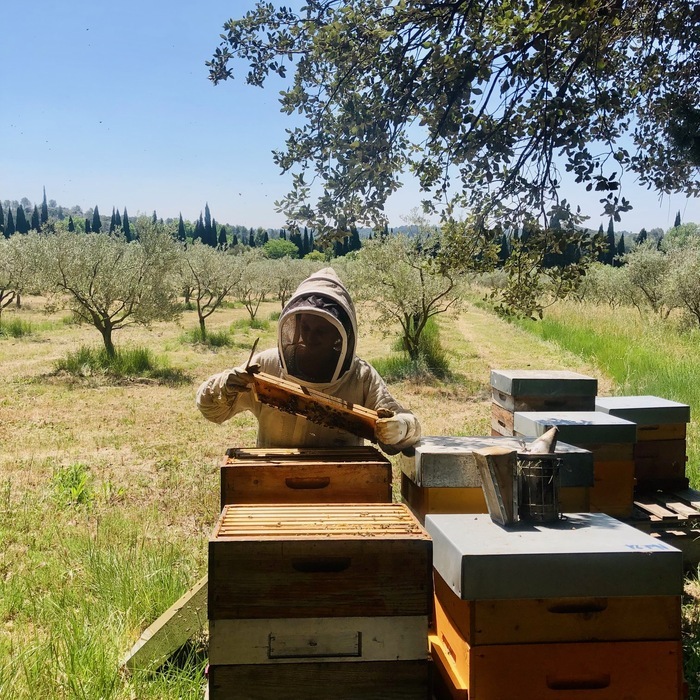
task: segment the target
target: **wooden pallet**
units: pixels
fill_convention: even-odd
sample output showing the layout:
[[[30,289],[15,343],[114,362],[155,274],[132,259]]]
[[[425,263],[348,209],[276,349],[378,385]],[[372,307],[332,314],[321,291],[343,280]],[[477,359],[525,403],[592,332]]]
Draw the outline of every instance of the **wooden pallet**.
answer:
[[[690,488],[671,491],[636,492],[634,496],[634,511],[629,523],[640,529],[649,531],[673,529],[691,529],[700,523],[700,491]]]

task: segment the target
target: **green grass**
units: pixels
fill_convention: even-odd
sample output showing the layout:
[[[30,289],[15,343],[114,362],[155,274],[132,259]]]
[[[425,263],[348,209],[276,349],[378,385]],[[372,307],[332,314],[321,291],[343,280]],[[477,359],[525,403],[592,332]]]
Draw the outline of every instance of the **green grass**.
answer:
[[[609,310],[583,313],[572,304],[567,304],[558,312],[545,317],[542,321],[519,320],[514,322],[543,339],[554,343],[594,363],[616,382],[616,395],[652,395],[689,405],[691,409],[691,423],[688,429],[687,447],[688,461],[686,472],[693,487],[700,487],[700,450],[697,443],[700,438],[697,421],[692,421],[692,417],[700,415],[700,360],[696,335],[678,334],[671,324],[654,319],[641,320],[633,314]]]
[[[207,331],[205,336],[203,336],[201,330],[198,326],[186,332],[183,336],[183,341],[187,343],[204,345],[210,348],[233,347],[234,343],[231,332],[227,330],[215,331]]]
[[[420,338],[420,349],[418,357],[413,360],[403,349],[401,338],[397,339],[391,349],[397,354],[384,358],[373,360],[372,364],[379,373],[385,380],[390,382],[408,379],[415,381],[422,380],[430,380],[434,378],[443,379],[449,377],[449,364],[447,358],[447,354],[441,344],[438,325],[434,318],[430,317]]]
[[[177,384],[190,380],[181,370],[169,368],[167,358],[161,357],[156,358],[149,349],[141,347],[128,348],[116,351],[115,355],[110,357],[104,348],[95,348],[87,346],[82,346],[77,350],[69,353],[63,358],[56,361],[55,368],[57,372],[64,372],[77,377],[89,377],[98,375],[121,378],[143,377],[160,380],[166,383]]]
[[[250,329],[264,331],[270,330],[270,321],[263,319],[257,319],[243,318],[245,319],[240,319],[231,324],[231,332],[242,331]]]
[[[7,624],[26,628],[28,637],[16,647],[10,642],[0,642],[0,696],[5,700],[27,700],[38,697],[96,699],[124,697],[124,680],[119,663],[132,643],[134,630],[140,630],[164,612],[192,582],[193,573],[202,565],[186,545],[165,540],[151,528],[157,517],[146,510],[139,519],[127,518],[99,495],[106,490],[83,488],[86,466],[77,464],[53,474],[53,498],[25,494],[20,502],[9,508],[9,484],[0,497],[0,535],[5,551],[2,561],[3,574],[0,578],[0,618]],[[196,639],[171,660],[156,677],[145,673],[135,674],[128,679],[132,697],[157,699],[162,697],[201,698],[206,651]]]
[[[30,335],[34,332],[32,324],[24,320],[17,318],[12,318],[9,320],[2,320],[0,323],[0,336],[19,338]]]

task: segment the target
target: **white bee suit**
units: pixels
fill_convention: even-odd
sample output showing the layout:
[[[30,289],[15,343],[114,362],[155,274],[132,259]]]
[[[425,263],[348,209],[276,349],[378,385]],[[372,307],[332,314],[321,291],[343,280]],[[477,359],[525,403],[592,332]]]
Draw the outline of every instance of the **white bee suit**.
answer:
[[[398,451],[409,447],[420,438],[420,425],[416,417],[394,399],[382,378],[372,366],[355,355],[357,328],[356,314],[350,295],[332,268],[326,268],[312,275],[301,283],[282,312],[278,326],[278,347],[255,354],[250,361],[259,365],[262,372],[291,381],[373,410],[386,409],[394,413],[394,418],[383,421],[378,433],[380,441]],[[201,385],[197,393],[197,407],[207,419],[220,423],[245,410],[253,412],[258,421],[257,446],[262,447],[320,447],[361,445],[365,440],[346,431],[317,425],[299,416],[288,414],[256,401],[252,393],[243,389],[236,379],[245,374],[245,366],[240,366],[212,376]],[[299,315],[308,313],[320,315],[337,329],[341,339],[337,364],[326,382],[311,382],[296,374],[294,361],[296,345],[299,341]]]

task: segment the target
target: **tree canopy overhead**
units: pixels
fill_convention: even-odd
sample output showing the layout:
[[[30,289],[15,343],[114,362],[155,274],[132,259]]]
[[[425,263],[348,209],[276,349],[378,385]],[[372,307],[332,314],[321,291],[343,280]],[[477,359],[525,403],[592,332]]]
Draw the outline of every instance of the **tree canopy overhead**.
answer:
[[[273,154],[278,166],[294,174],[292,192],[279,204],[291,220],[308,222],[320,231],[357,222],[381,224],[383,203],[399,187],[403,171],[417,175],[429,206],[449,215],[455,206],[469,210],[479,222],[519,222],[525,214],[541,218],[555,212],[560,220],[571,215],[569,203],[559,201],[560,176],[557,167],[566,168],[582,186],[600,192],[604,213],[616,218],[630,207],[619,191],[622,172],[629,171],[641,184],[662,193],[681,192],[697,197],[700,160],[700,6],[693,0],[403,0],[307,0],[300,11],[261,1],[241,18],[228,20],[208,67],[214,84],[232,77],[236,59],[248,65],[247,82],[261,87],[272,73],[288,80],[281,97],[281,111],[302,116],[300,124],[289,129],[285,149]],[[311,183],[323,185],[317,197]]]

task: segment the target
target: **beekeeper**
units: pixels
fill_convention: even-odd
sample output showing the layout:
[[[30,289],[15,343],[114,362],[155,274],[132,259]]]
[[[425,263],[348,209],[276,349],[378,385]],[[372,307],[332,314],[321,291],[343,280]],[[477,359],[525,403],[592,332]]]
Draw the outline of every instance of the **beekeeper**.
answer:
[[[394,399],[380,375],[370,364],[356,356],[357,322],[354,306],[348,291],[330,266],[313,274],[301,283],[283,310],[278,323],[278,346],[255,354],[249,363],[259,365],[260,371],[374,410],[386,409],[394,415],[377,420],[375,435],[380,445],[392,452],[402,451],[420,439],[420,425],[416,417]],[[220,423],[245,410],[253,411],[258,421],[257,447],[321,447],[362,445],[363,439],[344,430],[317,425],[300,416],[289,414],[257,401],[251,391],[252,375],[246,371],[246,366],[240,366],[212,376],[199,387],[196,399],[198,408],[208,420]]]

